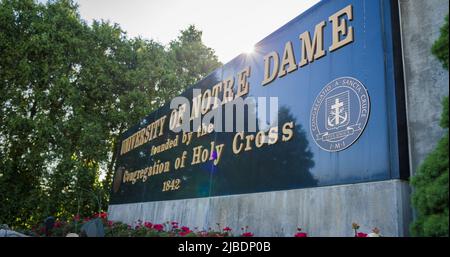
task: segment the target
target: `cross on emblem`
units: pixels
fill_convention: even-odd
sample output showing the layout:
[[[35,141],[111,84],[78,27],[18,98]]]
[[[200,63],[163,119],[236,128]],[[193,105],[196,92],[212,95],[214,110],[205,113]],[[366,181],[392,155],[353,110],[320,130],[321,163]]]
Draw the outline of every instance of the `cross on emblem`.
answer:
[[[334,117],[330,120],[333,121],[334,119],[334,125],[337,126],[343,121],[344,123],[347,118],[346,112],[344,117],[344,115],[341,115],[341,107],[345,106],[344,105],[344,103],[339,101],[339,97],[335,99],[335,104],[331,106],[331,108],[334,112],[332,113]],[[342,121],[341,120],[342,118]]]
[[[338,127],[346,125],[349,119],[348,112],[348,107],[349,109],[348,103],[349,99],[348,92],[344,92],[344,93],[339,94],[329,98],[328,103],[330,104],[328,108],[329,108],[326,117],[327,126],[329,129],[334,128],[338,128]]]
[[[370,105],[367,90],[361,82],[351,77],[343,77],[334,80],[326,85],[317,96],[311,108],[310,121],[310,129],[315,143],[322,149],[329,152],[336,152],[344,150],[353,144],[359,137],[367,124]]]

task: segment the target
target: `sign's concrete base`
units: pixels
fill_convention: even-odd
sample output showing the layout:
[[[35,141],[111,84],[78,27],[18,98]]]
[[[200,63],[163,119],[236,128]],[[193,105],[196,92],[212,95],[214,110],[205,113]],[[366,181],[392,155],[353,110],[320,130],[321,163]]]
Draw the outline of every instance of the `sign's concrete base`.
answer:
[[[211,228],[217,230],[217,222],[221,227],[230,226],[235,234],[241,233],[241,227],[249,226],[248,230],[252,232],[257,236],[294,236],[297,226],[301,228],[311,236],[353,236],[352,221],[361,225],[361,232],[370,232],[373,227],[379,227],[383,236],[407,236],[411,213],[409,201],[410,197],[410,190],[408,182],[399,180],[386,181],[280,191],[215,197],[127,204],[109,205],[109,216],[111,220],[134,224],[137,220],[161,223],[168,221],[176,221],[191,228],[198,227],[199,230]]]

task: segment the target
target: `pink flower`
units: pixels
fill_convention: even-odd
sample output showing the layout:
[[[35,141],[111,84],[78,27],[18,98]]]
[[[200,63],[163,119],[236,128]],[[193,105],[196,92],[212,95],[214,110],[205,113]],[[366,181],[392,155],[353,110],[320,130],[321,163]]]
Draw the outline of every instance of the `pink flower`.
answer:
[[[113,221],[108,221],[107,223],[108,227],[112,227],[114,223]]]
[[[296,233],[294,236],[297,237],[307,237],[307,233],[301,232]]]
[[[173,226],[177,226],[178,224],[178,222],[174,221],[172,221],[171,224]]]
[[[228,232],[232,230],[230,227],[225,227],[223,230],[223,231]]]
[[[181,236],[185,236],[191,232],[192,231],[180,231],[179,234]]]
[[[152,227],[159,232],[163,230],[164,228],[165,227],[161,224],[156,224]]]
[[[366,233],[358,232],[356,236],[357,237],[367,237],[367,234]]]
[[[151,222],[144,222],[144,226],[149,229],[151,229],[153,225]]]
[[[253,237],[254,235],[254,234],[250,232],[246,232],[242,234],[242,237]]]
[[[173,225],[172,227],[173,229],[177,229],[178,227],[178,225]]]
[[[185,236],[190,233],[192,232],[189,227],[183,226],[181,228],[182,231],[179,232],[180,237],[181,236]]]

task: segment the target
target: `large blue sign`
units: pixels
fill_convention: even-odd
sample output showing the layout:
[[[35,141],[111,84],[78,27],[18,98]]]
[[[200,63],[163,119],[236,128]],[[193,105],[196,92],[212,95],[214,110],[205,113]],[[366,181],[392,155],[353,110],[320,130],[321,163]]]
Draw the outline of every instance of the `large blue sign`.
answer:
[[[397,8],[395,1],[379,0],[332,0],[320,2],[256,44],[254,53],[240,55],[185,91],[181,96],[189,100],[188,104],[171,108],[169,103],[145,118],[122,135],[111,195],[111,204],[181,199],[293,189],[403,178],[407,177],[406,131],[404,127],[403,90],[401,56],[399,50]],[[230,123],[224,118],[221,128],[202,124],[197,128],[194,124],[196,119],[210,114],[242,99],[276,99],[277,122],[266,122],[271,113],[261,111],[262,104],[249,105],[244,118],[256,116],[256,126],[253,131],[247,119],[243,130],[231,121],[232,131],[225,129]],[[187,121],[192,130],[180,130],[182,123]],[[214,121],[222,120],[215,115]]]

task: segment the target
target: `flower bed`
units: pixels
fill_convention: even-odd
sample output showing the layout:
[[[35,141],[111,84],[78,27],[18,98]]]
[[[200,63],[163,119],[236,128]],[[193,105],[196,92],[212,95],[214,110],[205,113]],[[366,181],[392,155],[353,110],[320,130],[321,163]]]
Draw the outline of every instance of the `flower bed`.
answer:
[[[44,223],[34,227],[29,231],[26,231],[27,235],[43,237],[47,236],[54,237],[64,237],[70,234],[82,235],[81,227],[86,223],[94,219],[100,219],[104,227],[105,236],[108,237],[229,237],[236,236],[249,237],[253,236],[253,233],[248,231],[248,227],[242,228],[240,233],[234,233],[230,227],[226,226],[222,228],[218,223],[216,229],[208,228],[208,230],[201,230],[196,227],[192,229],[186,226],[181,226],[176,221],[154,224],[150,222],[138,220],[134,226],[129,225],[121,222],[115,222],[107,219],[107,213],[103,212],[90,217],[84,218],[76,216],[69,220],[56,220],[51,230],[47,231]]]
[[[47,231],[44,223],[34,227],[29,231],[24,232],[31,236],[46,237],[44,236],[57,237],[73,236],[84,235],[80,228],[88,222],[94,219],[100,220],[104,227],[105,237],[237,237],[252,237],[255,235],[248,230],[248,226],[242,227],[240,231],[234,232],[232,228],[226,226],[222,227],[218,222],[216,228],[209,228],[206,230],[200,229],[196,227],[192,228],[181,225],[175,221],[155,224],[151,222],[138,220],[133,226],[120,222],[109,221],[107,213],[104,212],[95,214],[91,217],[83,218],[76,216],[68,220],[63,220],[57,219],[51,229]],[[373,229],[372,233],[368,234],[358,231],[359,225],[353,222],[352,227],[356,237],[375,237],[380,236],[380,231],[376,228]],[[292,236],[297,237],[308,237],[307,233],[303,232],[301,228],[297,228],[297,232]]]

